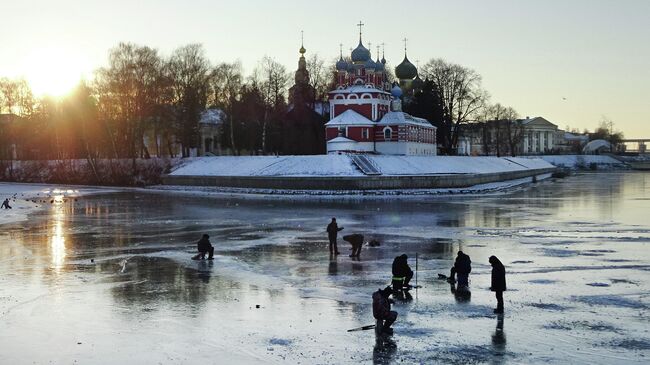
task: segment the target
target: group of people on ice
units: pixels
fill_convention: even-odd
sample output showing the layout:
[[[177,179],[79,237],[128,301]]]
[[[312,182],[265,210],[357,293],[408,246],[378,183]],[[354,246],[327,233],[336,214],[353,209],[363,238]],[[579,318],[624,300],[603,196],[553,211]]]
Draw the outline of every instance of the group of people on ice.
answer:
[[[397,312],[391,310],[391,295],[404,297],[404,293],[414,287],[409,284],[415,274],[408,264],[408,257],[405,253],[394,259],[392,266],[392,276],[391,285],[377,291],[373,293],[373,316],[377,321],[376,326],[377,330],[384,334],[392,335],[393,331],[391,326],[397,319]],[[471,261],[470,256],[459,250],[456,259],[448,277],[440,273],[439,277],[443,278],[453,285],[457,280],[458,286],[457,291],[469,293],[469,275],[471,271]],[[495,255],[489,258],[492,269],[490,290],[496,293],[497,305],[493,312],[499,314],[504,313],[503,293],[506,289],[505,267]],[[195,260],[204,260],[208,255],[207,260],[214,260],[214,248],[209,239],[209,235],[204,234],[197,244],[197,254],[191,258]],[[326,229],[329,240],[329,251],[331,256],[339,255],[337,244],[338,233],[344,229],[337,224],[336,218],[332,218]],[[360,234],[350,234],[342,238],[352,245],[350,257],[358,258],[363,244],[364,236]]]
[[[392,285],[377,291],[372,295],[373,303],[373,316],[377,320],[376,329],[381,333],[390,335],[394,334],[391,325],[397,320],[397,312],[391,310],[391,296],[399,295],[411,289],[410,281],[413,276],[413,272],[407,263],[408,258],[406,254],[402,254],[394,259],[392,267]],[[450,271],[450,276],[438,275],[444,278],[453,286],[457,277],[458,289],[456,290],[469,293],[469,274],[471,271],[471,260],[469,256],[463,252],[459,250],[454,265]],[[488,260],[492,267],[490,290],[496,293],[497,306],[494,310],[495,315],[504,313],[503,292],[506,291],[505,267],[496,256],[491,256]]]
[[[377,321],[376,328],[384,334],[393,334],[391,326],[397,318],[397,312],[391,310],[391,296],[402,295],[412,288],[410,282],[414,274],[408,263],[408,257],[405,253],[394,259],[392,266],[392,281],[391,285],[372,294],[373,304],[373,316]],[[471,261],[470,256],[459,250],[456,259],[448,277],[444,275],[438,275],[446,280],[452,285],[457,282],[458,287],[453,289],[458,296],[469,295],[469,275],[471,271]],[[492,269],[490,290],[496,293],[497,305],[493,313],[500,314],[504,313],[503,293],[506,289],[505,267],[495,255],[489,258]],[[344,229],[337,224],[336,218],[332,218],[326,229],[329,241],[329,251],[331,256],[339,255],[337,244],[338,232]],[[352,245],[350,257],[359,258],[364,236],[360,234],[351,234],[342,237]]]

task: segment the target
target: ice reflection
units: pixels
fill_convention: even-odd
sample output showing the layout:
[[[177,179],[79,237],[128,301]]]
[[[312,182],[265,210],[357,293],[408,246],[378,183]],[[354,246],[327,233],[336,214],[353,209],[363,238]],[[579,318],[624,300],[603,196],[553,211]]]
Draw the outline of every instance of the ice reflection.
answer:
[[[66,254],[65,237],[64,233],[65,229],[65,224],[66,214],[64,206],[60,204],[55,204],[52,209],[52,228],[49,243],[52,263],[52,267],[58,272],[63,267]]]

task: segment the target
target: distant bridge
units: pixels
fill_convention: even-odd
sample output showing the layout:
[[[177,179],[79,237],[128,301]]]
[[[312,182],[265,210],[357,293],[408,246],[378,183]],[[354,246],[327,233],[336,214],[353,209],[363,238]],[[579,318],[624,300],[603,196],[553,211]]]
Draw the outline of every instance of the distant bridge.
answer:
[[[637,144],[637,148],[636,149],[626,148],[626,152],[631,152],[646,153],[647,149],[646,150],[646,145],[650,142],[650,138],[635,138],[633,139],[624,139],[620,142],[627,146],[627,144],[631,144],[635,143]]]

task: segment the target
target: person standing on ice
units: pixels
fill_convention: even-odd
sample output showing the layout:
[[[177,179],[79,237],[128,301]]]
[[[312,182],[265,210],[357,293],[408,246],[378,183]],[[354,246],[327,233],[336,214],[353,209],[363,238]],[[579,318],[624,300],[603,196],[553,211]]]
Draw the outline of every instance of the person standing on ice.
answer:
[[[1,208],[8,209],[12,209],[12,208],[9,204],[9,200],[8,198],[4,200],[1,206]]]
[[[505,267],[501,262],[496,256],[492,256],[489,258],[489,262],[492,266],[491,283],[490,290],[495,292],[497,301],[497,307],[494,311],[494,313],[501,314],[504,312],[503,293],[506,289]]]
[[[213,260],[214,248],[211,244],[209,239],[209,235],[203,234],[202,238],[197,242],[197,251],[200,252],[191,259],[196,260],[201,259],[201,260],[205,259],[206,252],[208,255],[208,260]]]
[[[373,317],[377,320],[376,329],[382,333],[390,335],[393,335],[393,330],[390,326],[397,320],[397,311],[391,311],[391,301],[389,297],[393,291],[389,285],[384,290],[380,289],[372,294],[373,302]]]
[[[327,225],[327,230],[329,241],[329,247],[330,255],[336,255],[340,254],[337,247],[337,238],[338,232],[344,229],[343,227],[339,228],[336,221],[336,218],[332,218],[331,222]]]
[[[413,272],[408,264],[408,257],[406,254],[402,254],[394,259],[392,266],[392,272],[393,276],[392,281],[393,290],[397,291],[404,289],[410,289],[410,285],[409,283],[413,276]]]
[[[469,256],[461,251],[458,251],[457,257],[456,257],[454,265],[450,271],[450,275],[447,282],[454,283],[457,275],[458,281],[458,287],[468,287],[468,277],[471,271],[471,260]]]

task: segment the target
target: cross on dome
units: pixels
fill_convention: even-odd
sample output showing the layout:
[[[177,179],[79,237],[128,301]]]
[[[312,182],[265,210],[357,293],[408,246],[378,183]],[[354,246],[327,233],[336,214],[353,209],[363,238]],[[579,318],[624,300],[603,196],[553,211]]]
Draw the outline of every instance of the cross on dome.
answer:
[[[405,37],[403,40],[404,44],[404,49],[406,55],[407,52],[407,43],[408,39]]]
[[[360,39],[361,41],[362,32],[362,28],[365,24],[361,21],[356,25],[359,27],[359,31]]]

